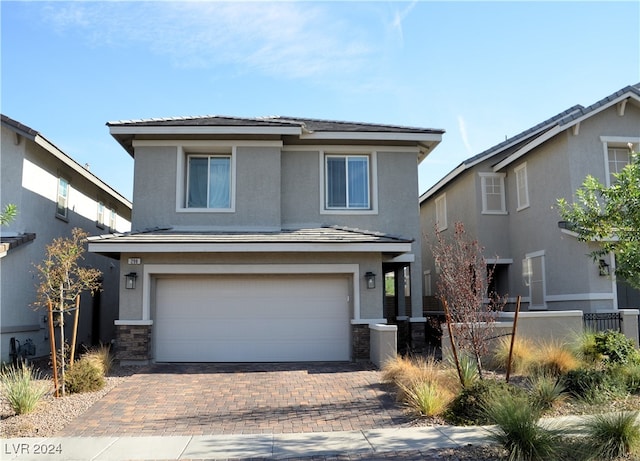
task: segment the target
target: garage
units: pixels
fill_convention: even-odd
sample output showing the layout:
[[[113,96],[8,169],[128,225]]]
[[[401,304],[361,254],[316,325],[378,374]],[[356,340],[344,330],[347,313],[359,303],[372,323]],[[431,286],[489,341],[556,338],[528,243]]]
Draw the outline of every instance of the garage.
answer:
[[[345,361],[350,359],[350,331],[349,278],[345,276],[323,275],[190,275],[158,277],[155,281],[154,344],[155,360],[159,362],[279,362],[312,361]]]

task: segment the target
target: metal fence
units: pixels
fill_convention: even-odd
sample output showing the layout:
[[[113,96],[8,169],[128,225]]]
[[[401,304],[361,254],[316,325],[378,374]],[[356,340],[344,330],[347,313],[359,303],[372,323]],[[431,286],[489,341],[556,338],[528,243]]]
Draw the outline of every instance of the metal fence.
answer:
[[[610,330],[621,332],[622,330],[622,314],[618,312],[612,312],[608,313],[584,313],[583,316],[584,325],[586,330],[594,331],[598,332]]]

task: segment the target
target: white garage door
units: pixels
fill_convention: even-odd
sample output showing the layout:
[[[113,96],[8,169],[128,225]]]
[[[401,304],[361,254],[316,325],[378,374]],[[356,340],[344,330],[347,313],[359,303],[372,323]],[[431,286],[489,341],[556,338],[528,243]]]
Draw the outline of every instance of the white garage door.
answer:
[[[187,276],[157,279],[154,324],[155,360],[162,362],[256,362],[299,361],[342,361],[350,359],[350,338],[348,296],[348,281],[346,277],[302,276]]]

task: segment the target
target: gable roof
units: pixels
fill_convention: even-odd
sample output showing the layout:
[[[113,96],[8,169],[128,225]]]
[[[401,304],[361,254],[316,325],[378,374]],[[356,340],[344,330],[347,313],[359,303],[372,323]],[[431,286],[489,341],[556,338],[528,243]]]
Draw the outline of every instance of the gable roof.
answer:
[[[476,155],[465,160],[455,168],[437,183],[420,196],[420,204],[432,196],[465,171],[479,163],[494,158],[493,170],[498,171],[516,160],[534,148],[561,132],[578,124],[583,120],[592,116],[605,109],[617,104],[625,104],[630,98],[640,104],[640,83],[623,88],[587,107],[576,105],[500,143]]]
[[[137,135],[266,135],[281,137],[286,136],[305,141],[324,140],[354,140],[363,141],[416,143],[421,149],[421,159],[425,157],[441,140],[445,130],[392,125],[326,120],[306,118],[274,116],[251,118],[209,115],[205,116],[160,118],[108,122],[107,124],[113,137],[133,156],[132,140]]]
[[[44,149],[55,158],[69,167],[81,176],[108,194],[115,200],[131,213],[132,203],[118,192],[93,173],[81,165],[57,147],[40,133],[32,128],[17,121],[3,114],[0,114],[1,125],[13,131],[17,134],[32,141]]]

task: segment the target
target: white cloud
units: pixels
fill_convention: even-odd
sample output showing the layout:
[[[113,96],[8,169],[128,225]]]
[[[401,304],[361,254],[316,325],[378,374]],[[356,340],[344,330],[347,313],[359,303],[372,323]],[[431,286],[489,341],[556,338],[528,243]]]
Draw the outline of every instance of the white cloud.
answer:
[[[417,0],[413,0],[412,2],[407,5],[404,9],[400,10],[396,10],[394,13],[394,17],[391,24],[392,29],[396,31],[401,42],[403,42],[404,38],[403,29],[403,22],[408,15],[417,3]]]
[[[461,139],[463,143],[468,155],[470,156],[474,153],[471,145],[469,141],[465,120],[460,114],[457,118],[458,122],[458,126],[460,133]]]
[[[375,54],[364,30],[339,17],[332,16],[322,4],[285,2],[157,2],[103,2],[53,3],[46,8],[45,19],[61,33],[80,33],[95,46],[144,46],[159,55],[168,55],[175,66],[209,68],[218,65],[238,65],[245,71],[257,70],[266,74],[292,78],[313,77],[345,74],[363,68],[366,61]]]

